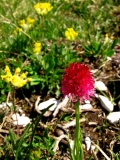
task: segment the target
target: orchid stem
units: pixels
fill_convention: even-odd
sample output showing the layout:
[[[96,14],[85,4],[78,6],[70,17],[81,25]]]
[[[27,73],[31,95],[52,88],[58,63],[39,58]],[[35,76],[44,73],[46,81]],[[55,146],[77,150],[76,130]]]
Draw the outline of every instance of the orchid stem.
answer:
[[[76,103],[76,123],[75,138],[73,152],[73,160],[83,160],[84,155],[82,145],[82,139],[81,130],[79,122],[80,116],[79,110],[79,106],[80,104],[78,100]]]

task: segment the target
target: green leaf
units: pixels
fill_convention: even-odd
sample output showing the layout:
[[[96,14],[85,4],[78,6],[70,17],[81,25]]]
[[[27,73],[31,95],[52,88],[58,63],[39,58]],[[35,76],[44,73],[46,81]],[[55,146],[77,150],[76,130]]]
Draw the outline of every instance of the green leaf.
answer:
[[[115,39],[112,44],[111,49],[115,49],[114,48],[116,45],[118,41],[116,40],[118,39]]]
[[[110,57],[111,56],[114,54],[114,50],[110,50],[106,52],[105,55]]]
[[[14,151],[16,147],[15,148],[16,142],[16,134],[10,129],[9,128],[9,133],[12,145],[13,149]]]

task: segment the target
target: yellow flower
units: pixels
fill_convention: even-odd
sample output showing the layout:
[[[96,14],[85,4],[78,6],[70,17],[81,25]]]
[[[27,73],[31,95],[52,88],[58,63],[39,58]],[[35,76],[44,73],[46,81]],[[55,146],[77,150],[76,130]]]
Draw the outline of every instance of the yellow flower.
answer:
[[[7,67],[6,65],[5,70],[6,75],[1,75],[2,80],[7,81],[5,82],[10,83],[14,86],[19,88],[24,86],[24,85],[32,80],[32,78],[26,78],[28,73],[29,72],[22,73],[20,76],[21,69],[20,68],[16,68],[15,71],[14,75],[12,75],[10,70],[8,66]]]
[[[12,75],[10,70],[8,66],[6,66],[4,70],[6,74],[7,75],[1,75],[2,80],[6,81],[8,83],[11,81]]]
[[[34,24],[35,23],[35,19],[33,19],[29,17],[26,18],[27,24]]]
[[[27,82],[28,81],[19,77],[21,76],[13,75],[12,77],[11,84],[14,86],[19,88],[24,86]]]
[[[112,43],[114,39],[114,37],[112,35],[110,38],[108,33],[106,33],[104,41],[104,44],[108,43]]]
[[[41,51],[41,43],[36,42],[34,45],[33,51],[35,54],[39,54]]]
[[[22,20],[20,20],[20,25],[23,29],[27,30],[28,29],[28,25],[26,24],[24,19]]]
[[[71,28],[67,28],[67,30],[65,32],[65,37],[69,40],[74,40],[78,35],[78,33],[73,30],[75,29]]]
[[[18,26],[13,32],[13,34],[16,34],[22,32],[22,28],[18,28]]]
[[[11,73],[9,66],[6,66],[4,70],[6,73]]]
[[[27,80],[26,78],[27,82],[31,82],[32,80],[32,78],[27,78]]]
[[[22,78],[26,78],[28,73],[29,72],[24,72],[26,73],[23,73],[19,76]]]
[[[2,80],[3,80],[8,83],[11,82],[12,76],[12,74],[10,73],[5,74],[7,75],[1,75]]]
[[[20,68],[16,68],[14,75],[18,75],[21,71],[21,69]]]
[[[24,20],[20,20],[20,25],[24,30],[28,30],[32,28],[35,22],[35,19],[33,19],[29,17],[27,17],[26,20],[22,19]]]
[[[47,3],[38,3],[34,5],[34,8],[39,15],[44,15],[48,13],[48,12],[52,10],[53,6],[52,8],[51,4],[46,2]]]

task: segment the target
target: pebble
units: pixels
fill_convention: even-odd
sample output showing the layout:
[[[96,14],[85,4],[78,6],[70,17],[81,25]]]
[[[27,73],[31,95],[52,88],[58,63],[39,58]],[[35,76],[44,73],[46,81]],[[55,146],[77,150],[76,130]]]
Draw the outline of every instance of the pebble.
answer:
[[[107,119],[109,122],[115,124],[113,123],[118,123],[118,122],[120,118],[120,111],[116,112],[111,112],[107,117]]]
[[[92,105],[88,103],[88,104],[81,105],[79,106],[80,110],[89,110],[93,109]]]
[[[39,109],[37,110],[41,110],[40,111],[45,109],[52,104],[54,105],[49,108],[50,111],[54,111],[58,104],[58,101],[54,98],[52,98],[39,104],[37,108]]]
[[[105,84],[101,81],[95,81],[95,88],[102,91],[107,91],[107,88]]]
[[[114,106],[112,102],[106,97],[101,95],[97,95],[96,97],[98,98],[103,108],[107,110],[108,112],[112,112],[114,108]]]
[[[86,149],[87,151],[90,150],[91,146],[91,139],[88,137],[85,138]]]
[[[16,125],[22,125],[24,127],[28,124],[29,124],[31,120],[30,121],[29,117],[25,116],[25,114],[22,114],[21,116],[17,113],[16,113],[12,115],[12,119],[14,120],[13,124]]]

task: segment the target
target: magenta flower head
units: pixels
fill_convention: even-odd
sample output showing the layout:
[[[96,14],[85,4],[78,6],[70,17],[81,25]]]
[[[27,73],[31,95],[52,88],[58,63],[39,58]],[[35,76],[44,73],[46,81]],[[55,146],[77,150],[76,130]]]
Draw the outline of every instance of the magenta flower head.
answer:
[[[94,81],[88,67],[85,65],[78,62],[76,63],[71,63],[69,67],[65,70],[65,73],[62,78],[62,84],[61,88],[62,92],[65,96],[71,97],[73,102],[77,102],[75,101],[80,100],[80,104],[81,103],[85,100],[90,100],[94,95],[95,90],[94,89]]]

